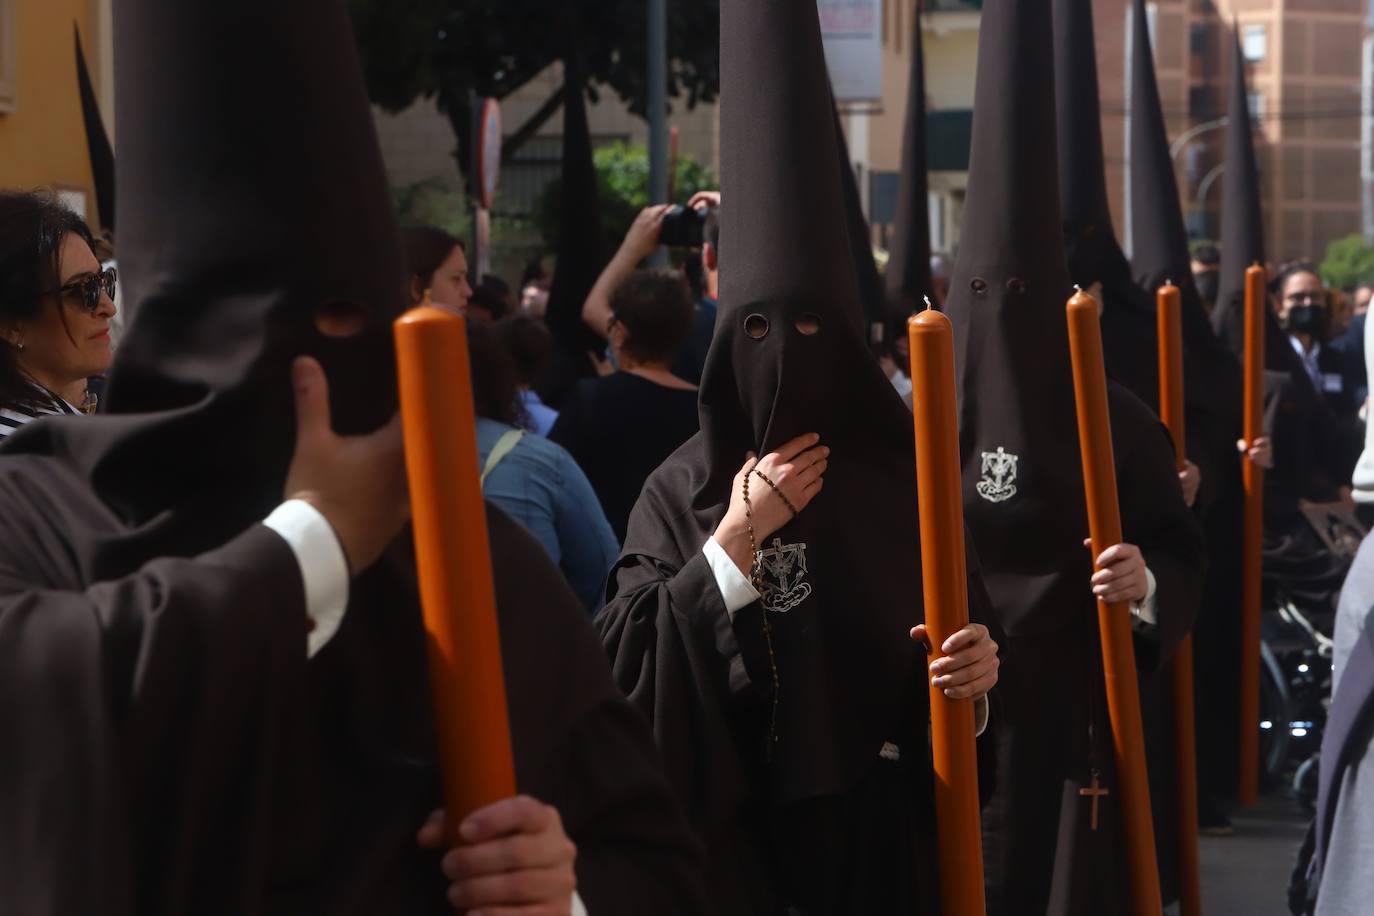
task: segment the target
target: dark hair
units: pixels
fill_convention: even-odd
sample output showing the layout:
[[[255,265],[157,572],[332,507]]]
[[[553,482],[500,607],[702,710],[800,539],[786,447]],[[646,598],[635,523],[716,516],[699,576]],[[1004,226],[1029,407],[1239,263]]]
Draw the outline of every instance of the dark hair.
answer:
[[[1277,270],[1270,286],[1271,292],[1275,295],[1282,295],[1283,287],[1290,278],[1301,273],[1311,273],[1322,283],[1319,270],[1311,261],[1304,259],[1296,259],[1281,264]]]
[[[505,282],[493,274],[487,274],[474,287],[468,306],[484,310],[489,313],[493,322],[502,319],[510,311],[510,288]]]
[[[719,254],[720,238],[720,220],[718,208],[708,208],[704,222],[703,231],[703,237],[704,243],[711,246]]]
[[[466,251],[464,243],[448,232],[436,226],[405,226],[401,231],[406,267],[410,276],[420,279],[422,286],[428,286],[437,270],[456,248]]]
[[[658,268],[637,270],[624,280],[610,295],[609,306],[615,320],[626,329],[624,351],[635,360],[661,362],[670,360],[686,338],[692,323],[694,306],[681,272]]]
[[[517,315],[502,319],[495,327],[512,359],[521,385],[534,386],[540,381],[552,359],[553,347],[552,336],[544,323],[529,316]]]
[[[477,289],[485,290],[491,295],[509,304],[512,297],[511,287],[499,276],[493,273],[484,274],[478,284]]]
[[[515,364],[492,323],[468,318],[466,322],[471,372],[471,382],[476,416],[516,426],[522,426],[525,418],[523,408],[518,398],[519,382]]]
[[[93,234],[80,217],[47,192],[0,192],[0,323],[34,321],[45,307],[57,306],[65,326],[60,299],[47,296],[59,286],[61,274],[60,257],[64,239],[73,232],[93,248]],[[46,405],[48,400],[20,369],[17,348],[0,344],[0,407],[19,407],[32,408]]]
[[[541,256],[535,256],[528,260],[522,273],[520,286],[522,290],[531,283],[538,283],[547,288],[550,279]]]
[[[1193,252],[1191,256],[1193,260],[1201,264],[1209,266],[1218,266],[1220,263],[1220,254],[1219,250],[1216,246],[1209,244],[1201,244]]]

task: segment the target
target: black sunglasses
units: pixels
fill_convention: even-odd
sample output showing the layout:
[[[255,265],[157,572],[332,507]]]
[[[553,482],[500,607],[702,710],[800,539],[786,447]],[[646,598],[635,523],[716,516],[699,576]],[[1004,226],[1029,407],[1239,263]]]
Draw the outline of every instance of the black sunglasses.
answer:
[[[93,314],[99,310],[101,293],[113,300],[116,291],[117,271],[113,266],[93,274],[88,274],[65,284],[50,293],[63,295],[80,294],[83,307],[89,312]]]

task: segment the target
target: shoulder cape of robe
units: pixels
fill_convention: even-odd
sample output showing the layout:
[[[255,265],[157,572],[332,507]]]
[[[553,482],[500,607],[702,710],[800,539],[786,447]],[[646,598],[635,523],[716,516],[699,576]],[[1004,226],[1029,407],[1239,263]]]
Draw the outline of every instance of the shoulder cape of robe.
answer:
[[[45,454],[43,429],[22,438],[35,455],[7,451],[0,463],[0,734],[8,751],[0,757],[0,895],[4,910],[26,916],[307,913],[449,913],[436,855],[416,848],[415,831],[439,801],[422,631],[406,537],[383,561],[353,580],[347,615],[334,639],[307,664],[303,588],[294,554],[280,536],[258,524],[207,548],[213,513],[172,540],[165,529],[130,530],[100,502],[67,460],[72,440],[54,436]],[[529,537],[497,510],[488,509],[519,789],[557,806],[578,851],[579,892],[593,914],[704,913],[697,848],[666,784],[643,720],[617,693],[578,603]]]

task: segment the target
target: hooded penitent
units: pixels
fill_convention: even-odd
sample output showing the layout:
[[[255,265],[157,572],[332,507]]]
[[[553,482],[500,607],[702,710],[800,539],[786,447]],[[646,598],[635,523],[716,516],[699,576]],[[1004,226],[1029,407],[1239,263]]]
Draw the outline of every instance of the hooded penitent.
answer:
[[[407,539],[350,583],[347,612],[331,642],[306,665],[306,611],[301,569],[284,539],[258,523],[281,501],[295,436],[289,367],[297,354],[315,355],[326,371],[336,433],[365,433],[384,425],[397,409],[391,325],[406,298],[399,238],[352,35],[341,0],[184,3],[177,0],[125,0],[116,11],[116,97],[120,114],[119,211],[121,273],[132,322],[115,362],[106,416],[31,425],[8,439],[0,479],[0,666],[12,688],[0,694],[0,737],[26,753],[0,771],[0,900],[20,912],[139,914],[285,912],[450,912],[435,861],[415,848],[415,828],[438,801],[424,643]],[[644,736],[614,690],[577,602],[528,536],[488,509],[519,787],[557,804],[578,849],[581,895],[597,912],[651,912],[671,905],[624,882],[659,882],[689,859]],[[634,866],[596,841],[623,828],[671,852]],[[625,766],[635,805],[602,777]],[[692,882],[670,877],[658,893],[693,899]],[[650,821],[612,826],[643,798]]]
[[[82,49],[79,29],[74,26],[74,35],[76,66],[83,119],[101,227],[108,232],[113,232],[115,219],[114,162],[113,152],[91,81]]]
[[[670,457],[646,483],[598,619],[620,685],[650,717],[671,772],[715,858],[711,868],[722,912],[776,912],[787,903],[817,913],[916,912],[917,842],[929,836],[926,749],[927,700],[920,659],[906,633],[922,613],[911,417],[870,354],[855,317],[861,313],[849,252],[839,160],[815,4],[792,0],[730,0],[722,4],[722,239],[720,312],[700,391],[701,432]],[[801,514],[758,546],[764,553],[764,597],[729,616],[702,549],[728,510],[736,476],[749,452],[763,455],[810,431],[832,449],[823,488]],[[773,908],[738,909],[741,886],[762,886]],[[877,755],[886,741],[900,747],[900,764],[889,771]],[[771,625],[775,665],[770,665],[764,623]],[[748,877],[753,857],[762,857],[761,876]]]
[[[556,406],[570,387],[593,370],[587,353],[599,353],[606,348],[603,338],[583,324],[582,307],[606,262],[599,215],[598,186],[584,93],[584,72],[579,45],[571,39],[564,60],[565,91],[558,254],[545,318],[557,344],[546,382],[540,386],[542,399]],[[570,9],[566,19],[571,37],[577,17]]]
[[[856,316],[863,314],[851,265],[838,150],[815,9],[780,0],[735,0],[722,9],[722,199],[723,260],[720,312],[699,395],[703,430],[675,458],[691,468],[690,505],[698,514],[699,546],[712,531],[730,500],[733,479],[748,451],[763,455],[803,433],[816,432],[833,451],[824,489],[806,512],[775,535],[782,545],[805,545],[810,597],[785,614],[773,614],[782,683],[772,781],[776,795],[785,800],[846,789],[873,757],[893,719],[915,656],[903,639],[888,639],[914,617],[919,599],[913,459],[909,415],[868,352]],[[890,574],[864,577],[858,570],[871,567]],[[820,326],[815,334],[802,333],[809,323]],[[817,751],[818,735],[832,736]]]
[[[997,739],[998,784],[983,820],[988,913],[1096,914],[1130,911],[1115,799],[1114,764],[1102,679],[1095,604],[1090,590],[1091,558],[1083,545],[1087,526],[1064,305],[1072,291],[1066,266],[1055,137],[1044,132],[1055,120],[1053,36],[1047,0],[986,0],[981,21],[969,181],[959,255],[946,308],[955,330],[965,517],[978,554],[994,613],[1006,632],[999,686],[1006,706]],[[1158,628],[1138,645],[1141,670],[1152,670],[1191,623],[1200,583],[1201,538],[1181,495],[1169,442],[1149,410],[1121,387],[1108,385],[1112,436],[1125,541],[1138,545],[1157,580]],[[1095,821],[1080,792],[1098,779],[1111,793]]]
[[[1180,288],[1187,395],[1187,457],[1201,467],[1202,483],[1197,503],[1203,510],[1209,561],[1203,605],[1193,636],[1197,659],[1199,779],[1203,796],[1227,796],[1237,768],[1233,762],[1238,650],[1234,635],[1238,625],[1242,499],[1240,465],[1232,443],[1241,437],[1242,375],[1237,357],[1213,332],[1194,281],[1173,163],[1155,75],[1145,0],[1133,3],[1130,121],[1132,261],[1136,277],[1148,292],[1169,279]]]
[[[968,192],[965,203],[960,250],[946,307],[955,328],[966,517],[981,554],[1015,561],[1016,570],[1004,587],[993,568],[986,579],[1001,620],[1011,633],[1024,624],[1043,630],[1061,626],[1082,614],[1087,566],[1081,543],[1086,520],[1063,304],[1072,292],[1060,229],[1056,145],[1045,129],[1054,122],[1053,62],[1045,52],[1052,47],[1048,0],[999,0],[986,4],[982,20]],[[1028,568],[1047,573],[1029,582],[1019,572]]]
[[[895,236],[885,274],[888,302],[894,332],[899,332],[907,316],[923,307],[923,298],[931,294],[933,287],[931,275],[927,175],[925,90],[920,8],[914,16],[911,40],[912,57],[908,83],[908,95],[903,132],[901,169],[899,182]]]

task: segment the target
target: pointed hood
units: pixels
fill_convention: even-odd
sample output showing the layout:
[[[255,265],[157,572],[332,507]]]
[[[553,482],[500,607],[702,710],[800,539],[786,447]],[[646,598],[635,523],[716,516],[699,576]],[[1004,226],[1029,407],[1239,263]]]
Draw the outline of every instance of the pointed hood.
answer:
[[[1237,435],[1242,400],[1240,366],[1233,352],[1218,339],[1211,326],[1192,277],[1186,232],[1156,79],[1145,1],[1134,0],[1133,7],[1129,151],[1131,159],[1130,184],[1134,275],[1148,294],[1169,280],[1180,288],[1182,310],[1187,403],[1202,406],[1212,421],[1218,459],[1235,464],[1231,444]],[[1189,425],[1190,437],[1204,436],[1195,416]]]
[[[1061,212],[1070,279],[1084,290],[1101,283],[1103,348],[1108,375],[1157,410],[1158,380],[1155,301],[1153,295],[1137,285],[1114,230],[1110,212],[1103,149],[1091,0],[1053,0],[1056,114]]]
[[[859,189],[838,109],[831,96],[839,163],[846,218],[846,232],[858,289],[861,313],[855,316],[861,323],[860,329],[866,340],[873,341],[874,325],[878,326],[880,334],[883,330],[884,296],[882,282],[873,255],[870,226],[863,213]]]
[[[1191,279],[1190,259],[1186,231],[1164,117],[1157,84],[1145,0],[1133,0],[1132,39],[1129,110],[1131,114],[1128,144],[1131,165],[1130,176],[1132,263],[1135,276],[1144,288],[1153,290],[1169,279],[1185,291],[1185,310],[1191,312],[1195,303],[1201,309],[1201,303]]]
[[[923,307],[923,299],[932,292],[933,284],[930,267],[926,120],[923,48],[920,10],[919,6],[913,18],[913,33],[911,37],[912,58],[909,74],[907,103],[903,131],[901,167],[897,203],[895,237],[885,275],[888,304],[894,330],[904,327],[905,317]]]
[[[702,430],[655,475],[685,473],[670,489],[687,506],[671,507],[675,540],[695,552],[724,515],[747,451],[763,455],[810,431],[832,450],[823,488],[800,514],[768,540],[804,552],[807,588],[786,611],[769,614],[778,669],[777,744],[769,774],[770,792],[787,800],[843,792],[853,785],[907,714],[925,723],[924,689],[911,689],[917,666],[915,650],[890,634],[906,631],[921,597],[911,416],[871,355],[856,317],[863,314],[850,249],[841,164],[816,5],[796,0],[722,0],[721,10],[722,283],[718,317],[699,396]],[[745,655],[767,670],[757,604],[734,619]],[[632,520],[625,550],[633,552],[641,535]],[[923,754],[924,726],[911,739]],[[759,730],[760,744],[768,730],[766,712]]]
[[[1254,146],[1244,59],[1237,25],[1233,25],[1231,83],[1228,101],[1224,167],[1222,178],[1221,255],[1216,303],[1210,318],[1217,337],[1240,358],[1244,357],[1244,285],[1246,269],[1255,263],[1266,264],[1259,174]],[[1264,309],[1266,329],[1265,340],[1266,370],[1288,372],[1293,383],[1309,396],[1314,395],[1310,380],[1279,326],[1272,309],[1266,304]]]
[[[1238,354],[1243,353],[1244,327],[1243,305],[1245,270],[1254,263],[1265,264],[1265,253],[1259,175],[1253,142],[1244,59],[1237,27],[1233,27],[1230,89],[1228,100],[1224,166],[1222,177],[1221,256],[1216,304],[1211,319],[1217,334]]]
[[[597,178],[586,107],[584,70],[577,42],[571,40],[564,61],[565,84],[559,240],[556,265],[545,318],[558,346],[550,383],[542,393],[550,403],[557,403],[563,392],[578,378],[592,372],[586,353],[604,350],[604,340],[586,327],[581,318],[582,307],[606,262],[600,226]]]
[[[1045,126],[1054,123],[1054,40],[1047,2],[1030,0],[985,0],[980,29],[969,180],[959,254],[946,309],[954,326],[966,523],[978,546],[993,605],[1012,634],[1031,617],[1046,629],[1083,611],[1084,554],[1081,544],[1086,522],[1064,304],[1072,292],[1064,256],[1055,136]]]
[[[709,438],[735,448],[764,452],[805,431],[831,431],[856,419],[825,378],[827,367],[868,367],[856,377],[835,376],[858,386],[874,380],[890,387],[868,355],[859,316],[865,313],[853,258],[851,216],[843,181],[848,165],[842,158],[816,12],[788,0],[735,0],[722,13],[722,195],[727,202],[720,213],[723,246],[719,319],[703,377],[701,404],[703,428]],[[756,314],[767,322],[767,334],[757,339],[746,334],[745,319]],[[821,334],[805,335],[796,328],[803,319],[821,327]],[[896,395],[879,403],[901,407]]]
[[[105,232],[113,233],[115,226],[115,167],[113,150],[104,123],[83,53],[79,28],[74,25],[74,38],[76,65],[84,128],[86,136],[100,226]]]
[[[1092,0],[1053,0],[1055,98],[1060,206],[1071,281],[1085,288],[1098,281],[1108,287],[1131,282],[1130,269],[1115,234],[1110,210],[1103,148],[1092,8]]]
[[[178,549],[217,543],[262,517],[278,502],[295,439],[289,365],[297,354],[314,355],[328,373],[335,429],[344,435],[376,429],[395,412],[395,377],[390,325],[405,303],[405,278],[396,224],[351,29],[341,0],[191,4],[170,0],[123,0],[115,37],[116,97],[120,117],[119,248],[124,304],[130,323],[115,360],[107,400],[110,416],[92,418],[69,434],[101,497],[133,529],[184,535]],[[326,337],[316,320],[331,316],[351,334]]]

